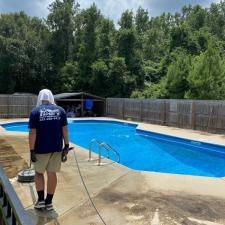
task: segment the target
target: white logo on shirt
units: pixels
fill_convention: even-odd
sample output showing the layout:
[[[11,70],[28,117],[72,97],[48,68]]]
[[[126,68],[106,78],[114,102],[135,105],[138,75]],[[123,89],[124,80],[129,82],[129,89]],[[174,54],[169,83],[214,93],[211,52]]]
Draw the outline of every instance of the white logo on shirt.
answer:
[[[39,121],[52,120],[60,120],[60,113],[59,109],[53,109],[55,110],[48,109],[44,109],[46,108],[40,110],[40,114]]]

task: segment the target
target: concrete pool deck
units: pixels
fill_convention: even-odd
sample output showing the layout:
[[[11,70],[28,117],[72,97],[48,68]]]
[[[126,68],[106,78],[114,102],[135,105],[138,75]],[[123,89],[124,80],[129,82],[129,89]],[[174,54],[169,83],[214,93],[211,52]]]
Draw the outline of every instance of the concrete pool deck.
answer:
[[[125,224],[138,225],[194,225],[198,224],[205,225],[225,225],[225,178],[213,178],[193,176],[188,176],[160,173],[135,171],[118,164],[104,159],[104,164],[98,167],[96,161],[87,162],[88,152],[80,147],[75,145],[75,151],[82,176],[95,205],[107,225],[121,225]],[[54,206],[55,210],[51,212],[37,211],[32,208],[36,198],[36,191],[33,183],[27,184],[18,183],[15,176],[17,172],[28,165],[29,157],[28,141],[27,134],[18,132],[8,132],[0,128],[0,147],[1,155],[0,165],[5,167],[11,182],[23,205],[35,224],[40,225],[49,224],[72,225],[92,225],[103,224],[97,214],[88,197],[79,175],[73,151],[70,152],[66,163],[62,165],[62,169],[58,176],[58,184],[54,200]],[[225,145],[225,136],[190,130],[170,127],[139,123],[139,128],[165,134],[218,144]],[[13,120],[0,120],[0,123],[6,122],[10,122]],[[9,165],[4,164],[6,160],[8,162],[12,159]],[[106,120],[114,120],[107,118],[100,118]],[[2,152],[4,152],[4,157],[2,157]]]

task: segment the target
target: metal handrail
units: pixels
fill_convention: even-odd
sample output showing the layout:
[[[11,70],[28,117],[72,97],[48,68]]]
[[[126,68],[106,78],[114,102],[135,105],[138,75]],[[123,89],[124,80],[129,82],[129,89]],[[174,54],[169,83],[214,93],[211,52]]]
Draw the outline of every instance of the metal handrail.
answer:
[[[3,169],[1,167],[0,169],[0,224],[13,225],[33,225],[33,223],[25,210],[11,184],[5,174]]]
[[[117,159],[118,164],[120,161],[120,156],[118,152],[108,144],[103,142],[103,144],[102,142],[99,146],[99,150],[98,165],[102,164],[101,163],[101,148],[104,147],[108,152],[108,157],[106,158],[109,158],[109,151],[113,151],[117,156],[118,161]]]
[[[96,143],[99,145],[102,143],[100,141],[96,139],[92,139],[89,144],[89,156],[88,161],[91,161],[92,157],[91,159],[92,146],[95,142]]]

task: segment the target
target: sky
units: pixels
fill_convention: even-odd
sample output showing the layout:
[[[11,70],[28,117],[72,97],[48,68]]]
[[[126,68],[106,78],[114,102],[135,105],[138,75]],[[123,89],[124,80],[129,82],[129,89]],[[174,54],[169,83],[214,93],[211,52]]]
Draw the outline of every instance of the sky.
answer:
[[[204,7],[209,7],[211,3],[219,3],[221,0],[78,0],[81,9],[89,7],[94,1],[97,7],[101,10],[102,14],[111,19],[116,23],[119,19],[122,13],[123,12],[128,9],[136,12],[139,6],[140,6],[148,11],[150,16],[155,16],[159,15],[164,12],[172,12],[170,13],[179,12],[183,6],[189,4],[194,5],[198,4]],[[48,5],[55,0],[0,0],[0,14],[5,13],[23,11],[31,16],[36,16],[42,18],[46,18],[48,14]]]

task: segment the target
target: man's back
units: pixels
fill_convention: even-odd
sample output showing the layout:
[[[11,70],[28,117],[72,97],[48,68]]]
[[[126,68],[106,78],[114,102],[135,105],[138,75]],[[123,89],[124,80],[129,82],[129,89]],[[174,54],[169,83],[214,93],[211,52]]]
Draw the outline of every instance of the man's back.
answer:
[[[62,127],[67,125],[67,121],[66,116],[64,109],[56,105],[52,104],[43,104],[38,107],[32,110],[30,117],[29,126],[30,129],[35,128],[37,133],[36,136],[35,148],[35,152],[40,154],[53,152],[57,152],[62,150],[62,143],[63,145],[62,138],[63,136],[62,131]]]

